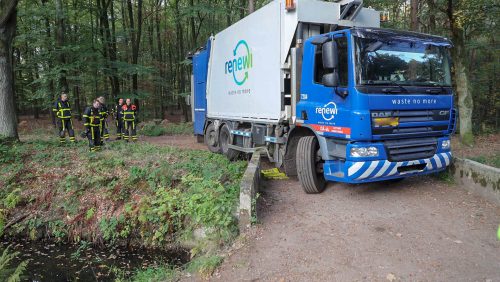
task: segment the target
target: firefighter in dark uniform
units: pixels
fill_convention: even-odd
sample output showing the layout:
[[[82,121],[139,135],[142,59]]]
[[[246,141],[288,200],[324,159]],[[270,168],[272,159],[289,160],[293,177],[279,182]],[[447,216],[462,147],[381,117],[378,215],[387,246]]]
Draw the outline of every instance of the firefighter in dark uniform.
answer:
[[[105,103],[105,98],[102,96],[96,99],[99,101],[100,105],[99,112],[101,116],[101,123],[100,130],[101,140],[109,140],[109,133],[108,129],[107,122],[106,120],[109,114],[107,107]]]
[[[137,141],[136,125],[137,119],[137,106],[131,103],[131,99],[126,99],[126,103],[122,108],[123,112],[124,130],[124,140],[128,142],[131,138],[132,140],[133,141]]]
[[[54,103],[53,112],[56,118],[57,125],[59,132],[59,140],[62,145],[66,143],[65,133],[67,130],[69,137],[70,141],[73,143],[76,141],[72,122],[71,106],[68,100],[67,94],[64,92],[62,92],[61,97]]]
[[[115,112],[116,123],[117,133],[117,138],[115,139],[119,140],[122,139],[124,130],[123,112],[123,108],[124,101],[121,97],[118,101],[118,105],[116,105]]]
[[[83,117],[84,124],[86,131],[86,135],[89,141],[90,151],[99,151],[101,148],[102,139],[101,141],[101,124],[100,103],[97,99],[93,101],[93,105],[86,108],[84,112]]]

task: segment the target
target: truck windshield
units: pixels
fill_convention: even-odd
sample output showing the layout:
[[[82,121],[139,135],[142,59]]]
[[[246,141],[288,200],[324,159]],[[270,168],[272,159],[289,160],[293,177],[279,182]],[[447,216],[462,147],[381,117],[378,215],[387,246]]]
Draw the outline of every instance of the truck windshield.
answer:
[[[435,46],[418,42],[398,41],[382,42],[376,39],[361,38],[355,37],[356,43],[356,59],[357,63],[356,72],[357,81],[358,85],[388,85],[411,86],[430,86],[447,87],[451,86],[450,64],[448,48],[444,46]]]

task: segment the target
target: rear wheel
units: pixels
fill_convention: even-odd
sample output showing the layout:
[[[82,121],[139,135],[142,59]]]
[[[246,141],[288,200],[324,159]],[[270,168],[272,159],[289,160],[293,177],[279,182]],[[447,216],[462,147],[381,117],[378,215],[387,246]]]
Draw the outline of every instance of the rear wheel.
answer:
[[[209,124],[207,128],[206,129],[204,137],[204,141],[210,151],[214,153],[220,153],[221,151],[221,149],[218,142],[217,141],[215,128],[213,124]]]
[[[314,136],[306,136],[301,138],[298,143],[296,155],[296,159],[298,178],[304,191],[309,194],[321,193],[324,189],[326,184],[323,173],[323,162],[320,155],[318,139]]]
[[[240,153],[239,151],[232,149],[229,148],[230,140],[231,140],[229,127],[227,125],[223,125],[220,131],[219,139],[220,143],[221,151],[229,160],[233,160],[237,159]]]

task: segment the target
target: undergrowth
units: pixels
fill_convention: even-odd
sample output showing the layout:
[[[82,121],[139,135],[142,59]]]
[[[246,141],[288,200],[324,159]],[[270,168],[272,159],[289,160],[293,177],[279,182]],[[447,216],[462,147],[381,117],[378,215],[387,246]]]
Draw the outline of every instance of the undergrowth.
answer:
[[[486,156],[481,156],[471,157],[470,159],[483,164],[498,168],[500,168],[500,152],[495,152],[490,155]]]
[[[166,125],[158,124],[152,122],[144,124],[144,125],[140,131],[140,134],[147,136],[175,135],[186,135],[193,134],[193,123],[167,123]]]
[[[201,228],[207,231],[207,239],[219,245],[232,239],[238,233],[235,215],[239,192],[239,181],[246,167],[246,162],[229,162],[224,156],[203,151],[183,150],[140,143],[132,144],[108,142],[100,153],[90,153],[82,141],[76,145],[59,146],[55,141],[31,141],[8,145],[0,145],[0,213],[0,235],[13,236],[24,236],[33,239],[44,237],[59,241],[82,241],[112,245],[120,243],[136,243],[148,247],[158,247],[174,243],[183,243],[193,240],[193,230]],[[136,281],[147,281],[140,277],[168,277],[171,270],[151,270],[146,274],[137,273]],[[219,265],[213,259],[199,265],[202,272],[209,272],[211,265]],[[197,255],[204,257],[202,250]]]

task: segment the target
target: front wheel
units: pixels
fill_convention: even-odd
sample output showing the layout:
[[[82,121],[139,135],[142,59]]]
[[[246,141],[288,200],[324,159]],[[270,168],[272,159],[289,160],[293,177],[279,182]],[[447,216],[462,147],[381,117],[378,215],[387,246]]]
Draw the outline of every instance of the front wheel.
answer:
[[[296,159],[298,178],[304,191],[309,194],[313,194],[320,193],[324,190],[326,183],[323,173],[323,162],[320,155],[319,144],[317,138],[314,136],[306,136],[299,139],[296,155]]]

